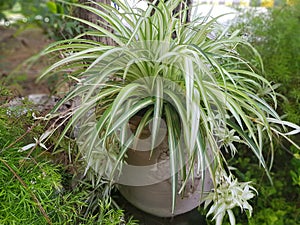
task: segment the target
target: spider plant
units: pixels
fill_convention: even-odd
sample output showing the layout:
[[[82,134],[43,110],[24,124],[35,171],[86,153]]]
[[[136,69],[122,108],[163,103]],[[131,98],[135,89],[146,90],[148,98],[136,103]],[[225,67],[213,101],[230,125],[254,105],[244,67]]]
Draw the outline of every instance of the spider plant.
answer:
[[[221,182],[227,182],[217,174],[230,168],[226,160],[226,154],[230,152],[233,157],[238,150],[237,145],[245,145],[257,158],[269,177],[269,169],[272,163],[272,151],[269,165],[265,159],[264,145],[268,142],[272,146],[274,134],[282,136],[288,139],[288,135],[299,132],[299,126],[281,120],[272,105],[276,106],[276,94],[271,83],[262,76],[263,67],[259,55],[253,47],[239,36],[238,31],[230,33],[214,19],[208,16],[194,16],[192,21],[186,21],[187,8],[175,14],[174,10],[182,0],[159,1],[157,5],[149,3],[148,8],[144,10],[132,7],[126,2],[116,0],[119,10],[109,5],[93,2],[88,5],[73,4],[99,16],[110,29],[106,30],[100,25],[71,16],[66,16],[87,25],[93,29],[71,39],[57,42],[49,46],[43,53],[47,54],[58,52],[65,57],[49,67],[41,77],[46,77],[58,71],[73,71],[67,75],[75,84],[52,112],[56,112],[59,106],[70,100],[78,102],[73,110],[65,114],[60,124],[65,124],[61,139],[72,127],[76,127],[77,142],[87,162],[87,172],[90,168],[95,172],[99,183],[102,179],[108,179],[112,182],[118,182],[118,176],[122,170],[128,149],[135,147],[134,143],[145,126],[151,126],[151,144],[148,150],[154,151],[158,141],[160,127],[164,125],[167,131],[169,151],[170,176],[172,183],[173,209],[174,211],[177,192],[183,192],[187,180],[194,176],[194,170],[203,176],[205,169],[209,170],[216,191]],[[236,49],[240,44],[249,47],[262,67],[258,68],[252,67],[247,60],[240,57]],[[89,35],[109,37],[114,42],[113,46],[86,39]],[[142,117],[133,135],[128,127],[128,123],[136,114]],[[284,134],[281,128],[290,127],[294,130]],[[251,210],[249,206],[243,208]],[[96,4],[100,7],[92,7]]]

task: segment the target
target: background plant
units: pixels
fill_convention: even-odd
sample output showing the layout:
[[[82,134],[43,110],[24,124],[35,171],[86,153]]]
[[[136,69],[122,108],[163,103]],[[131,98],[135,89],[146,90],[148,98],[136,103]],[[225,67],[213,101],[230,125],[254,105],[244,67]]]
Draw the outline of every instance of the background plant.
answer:
[[[279,99],[279,104],[280,110],[286,114],[288,120],[300,125],[300,117],[299,113],[300,109],[300,92],[299,88],[300,78],[300,53],[300,23],[299,19],[300,7],[300,1],[296,0],[292,5],[286,5],[269,9],[267,12],[259,12],[254,9],[247,9],[238,19],[236,24],[234,24],[234,29],[237,27],[241,29],[241,32],[245,34],[245,38],[257,49],[261,56],[264,63],[264,67],[265,71],[264,75],[268,80],[282,85],[277,90],[285,99]],[[246,51],[240,51],[246,57],[250,53]]]
[[[300,121],[299,112],[300,108],[299,97],[300,92],[299,85],[299,73],[300,69],[299,58],[300,41],[299,37],[300,24],[299,22],[300,2],[297,0],[291,4],[273,8],[264,13],[260,13],[255,10],[246,10],[243,15],[238,19],[238,23],[234,25],[234,28],[239,27],[245,35],[245,37],[260,53],[264,62],[265,68],[264,76],[269,80],[281,84],[276,91],[282,96],[278,98],[278,103],[279,111],[283,112],[288,119],[299,125]],[[239,168],[243,168],[242,164],[249,165],[246,172],[243,176],[251,176],[256,182],[258,186],[258,190],[261,194],[261,198],[257,198],[254,211],[254,217],[250,220],[252,224],[298,224],[299,218],[299,174],[300,163],[299,156],[299,151],[286,143],[283,145],[276,145],[275,151],[278,153],[275,156],[272,176],[274,179],[274,186],[270,185],[261,175],[254,173],[255,170],[259,171],[252,163],[246,162],[239,164]],[[247,57],[249,52],[241,50],[241,54]],[[294,138],[295,143],[299,143],[299,135]],[[248,160],[252,160],[248,155]]]
[[[12,26],[16,27],[20,30],[23,30],[31,26],[35,25],[41,27],[51,39],[57,40],[69,38],[80,33],[84,29],[79,22],[70,20],[63,15],[69,15],[74,14],[73,8],[69,5],[65,4],[60,1],[55,1],[45,0],[41,1],[37,0],[10,0],[8,1],[2,1],[0,4],[0,20],[7,21],[3,23],[8,26]],[[75,3],[78,0],[69,0],[65,2],[71,2]]]

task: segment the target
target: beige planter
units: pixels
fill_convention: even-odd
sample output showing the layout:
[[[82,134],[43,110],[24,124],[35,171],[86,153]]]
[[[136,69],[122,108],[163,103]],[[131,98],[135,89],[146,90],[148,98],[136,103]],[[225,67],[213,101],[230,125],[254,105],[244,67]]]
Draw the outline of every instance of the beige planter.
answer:
[[[203,202],[203,198],[212,187],[212,182],[208,171],[204,171],[204,181],[200,176],[194,175],[194,180],[189,180],[185,187],[184,193],[176,196],[175,212],[172,215],[172,186],[170,176],[167,136],[161,142],[154,150],[151,156],[149,151],[128,150],[126,159],[127,165],[124,166],[119,182],[118,188],[121,194],[132,204],[136,207],[150,214],[161,217],[169,217],[185,213],[192,210],[197,207]],[[143,131],[142,135],[147,136],[148,131]],[[160,132],[165,134],[165,131],[161,130]]]
[[[131,186],[119,185],[118,189],[125,198],[129,202],[136,207],[150,214],[161,217],[169,217],[185,213],[190,211],[199,206],[203,200],[203,194],[201,198],[201,193],[202,183],[198,181],[192,190],[186,195],[182,197],[178,195],[176,199],[176,204],[174,213],[173,215],[171,211],[172,205],[172,196],[171,181],[167,180],[157,184],[145,186]],[[204,191],[208,191],[212,188],[212,183],[208,175],[204,182]]]

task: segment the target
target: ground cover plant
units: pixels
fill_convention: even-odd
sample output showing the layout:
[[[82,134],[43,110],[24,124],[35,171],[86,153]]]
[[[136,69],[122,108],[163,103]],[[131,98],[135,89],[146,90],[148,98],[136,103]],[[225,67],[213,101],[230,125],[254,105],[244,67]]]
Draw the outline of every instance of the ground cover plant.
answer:
[[[14,97],[10,91],[5,87],[1,85],[0,90],[1,91],[0,124],[0,224],[30,224],[34,225],[49,224],[101,224],[105,225],[125,223],[128,224],[136,224],[134,221],[125,219],[123,211],[115,208],[109,199],[101,201],[101,189],[95,190],[88,183],[74,182],[74,170],[72,173],[70,164],[63,164],[62,156],[57,155],[53,156],[50,151],[43,148],[45,146],[30,142],[39,136],[44,132],[45,124],[39,121],[33,120],[32,114],[33,110],[28,110],[33,106],[24,100],[24,104],[19,106],[9,107],[9,103]],[[62,145],[60,149],[66,151]]]

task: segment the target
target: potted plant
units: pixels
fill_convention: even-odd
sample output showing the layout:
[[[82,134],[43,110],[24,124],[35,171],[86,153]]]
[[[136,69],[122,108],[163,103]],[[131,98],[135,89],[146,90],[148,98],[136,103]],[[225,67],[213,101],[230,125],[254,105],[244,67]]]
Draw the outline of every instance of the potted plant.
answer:
[[[245,145],[257,158],[269,177],[269,167],[265,160],[264,144],[268,143],[272,147],[274,134],[285,137],[289,141],[288,135],[299,133],[299,126],[282,120],[271,106],[276,106],[276,94],[271,83],[264,78],[258,68],[254,68],[246,59],[241,58],[236,50],[238,45],[244,45],[250,49],[261,64],[260,58],[256,51],[235,32],[229,33],[217,23],[217,19],[212,19],[207,16],[197,16],[186,22],[187,8],[175,13],[174,9],[183,1],[172,0],[155,4],[149,3],[146,10],[130,7],[126,2],[116,1],[120,9],[100,3],[92,3],[92,6],[74,4],[100,16],[111,29],[107,30],[101,26],[75,17],[67,16],[94,28],[75,38],[57,42],[49,46],[43,53],[60,52],[64,57],[49,67],[41,77],[46,77],[58,71],[71,71],[68,75],[74,83],[73,87],[60,102],[52,112],[56,112],[60,105],[71,100],[75,103],[73,109],[60,116],[60,125],[64,124],[64,129],[58,142],[73,128],[78,146],[87,163],[86,172],[97,183],[107,179],[112,184],[119,184],[119,189],[130,202],[148,212],[160,216],[170,216],[188,211],[205,201],[205,206],[211,205],[208,215],[213,213],[217,224],[221,224],[224,216],[227,212],[232,225],[234,223],[233,207],[240,206],[242,210],[253,210],[247,201],[254,196],[255,189],[248,182],[240,183],[234,177],[226,159],[228,154],[235,157],[238,150],[237,145]],[[114,45],[107,45],[84,38],[90,35],[105,36],[113,40]],[[294,129],[290,132],[282,133],[286,128]],[[93,4],[98,4],[97,9]]]

